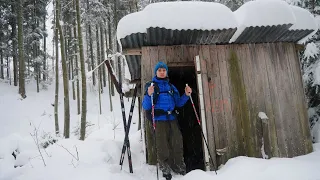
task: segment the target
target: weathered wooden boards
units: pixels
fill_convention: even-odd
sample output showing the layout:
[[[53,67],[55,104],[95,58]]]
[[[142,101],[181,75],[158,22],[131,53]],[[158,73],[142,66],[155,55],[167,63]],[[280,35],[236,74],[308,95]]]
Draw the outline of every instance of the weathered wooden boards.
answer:
[[[297,56],[294,44],[286,43],[269,43],[271,44],[212,45],[190,46],[166,46],[146,47],[142,48],[141,76],[142,92],[144,92],[144,84],[154,76],[153,66],[159,61],[163,61],[173,66],[193,65],[195,56],[199,54],[203,87],[208,142],[211,154],[216,154],[217,163],[222,164],[232,157],[243,155],[255,157],[293,157],[311,152],[312,148],[303,85],[300,68],[300,63]],[[263,122],[258,116],[259,112],[264,112],[269,117]],[[147,140],[151,141],[147,130]],[[150,143],[147,143],[147,149],[151,148]]]

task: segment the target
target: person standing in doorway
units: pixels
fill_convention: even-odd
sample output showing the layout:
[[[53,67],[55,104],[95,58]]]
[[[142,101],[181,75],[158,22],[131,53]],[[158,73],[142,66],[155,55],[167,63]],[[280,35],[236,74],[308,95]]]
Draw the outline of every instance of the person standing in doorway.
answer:
[[[154,119],[156,122],[155,136],[156,139],[157,157],[160,169],[163,173],[163,177],[164,177],[168,180],[172,179],[171,171],[180,174],[184,175],[186,172],[186,167],[183,156],[183,142],[182,137],[174,109],[177,107],[183,107],[188,100],[193,90],[188,86],[185,88],[185,92],[181,97],[179,92],[175,86],[169,83],[168,74],[168,68],[166,64],[162,62],[158,62],[154,69],[155,75],[152,80],[145,85],[145,94],[143,100],[142,105],[144,109],[147,113],[147,119],[152,121],[152,117],[151,113],[152,107],[151,97],[153,94],[154,110]]]

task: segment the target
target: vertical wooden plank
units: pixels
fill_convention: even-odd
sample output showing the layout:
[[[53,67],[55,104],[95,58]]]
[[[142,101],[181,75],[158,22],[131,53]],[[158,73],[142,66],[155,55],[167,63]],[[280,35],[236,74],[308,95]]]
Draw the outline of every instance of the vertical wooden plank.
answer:
[[[152,46],[154,47],[150,47],[150,67],[152,70],[152,77],[155,76],[154,68],[155,66],[159,61],[159,53],[158,46]]]
[[[227,135],[227,159],[229,159],[236,156],[235,150],[236,142],[237,144],[236,137],[236,125],[234,121],[233,120],[231,109],[230,95],[229,78],[228,66],[230,55],[229,51],[230,47],[225,45],[223,46],[219,46],[218,51],[221,53],[218,53],[219,67],[221,79],[221,86],[222,98],[219,103],[221,107],[225,122],[225,126]]]
[[[291,109],[293,109],[293,107],[291,103],[292,96],[289,83],[290,83],[287,73],[288,72],[287,68],[288,68],[286,61],[287,62],[285,55],[285,50],[283,47],[283,43],[276,43],[275,46],[278,57],[278,59],[276,69],[278,70],[277,74],[281,77],[278,80],[279,84],[280,83],[278,87],[280,87],[278,91],[280,95],[280,104],[282,111],[282,129],[284,132],[286,143],[286,147],[287,157],[293,157],[293,151],[291,147],[294,147],[293,140],[293,133],[295,133],[293,130],[293,124],[295,124],[290,122],[295,122],[293,112],[292,114]]]
[[[201,46],[193,45],[190,47],[191,56],[193,57],[199,54],[200,49],[198,48]]]
[[[260,93],[259,90],[259,73],[260,73],[257,69],[258,65],[257,64],[257,58],[256,45],[254,44],[249,44],[251,57],[247,60],[250,61],[251,68],[249,68],[250,77],[251,83],[252,85],[247,88],[251,88],[250,103],[249,107],[250,109],[250,120],[252,128],[252,133],[254,152],[254,156],[256,157],[260,157],[261,143],[261,139],[259,139],[263,136],[261,134],[261,130],[262,124],[261,126],[261,121],[258,121],[258,109]]]
[[[167,46],[166,49],[166,53],[167,63],[171,63],[174,62],[175,59],[174,54],[174,46]]]
[[[202,70],[206,69],[207,72],[208,92],[207,92],[210,97],[205,98],[207,102],[208,99],[211,103],[206,102],[206,111],[210,111],[211,113],[211,119],[207,118],[207,125],[208,141],[210,148],[210,153],[212,153],[216,154],[216,149],[219,148],[219,137],[220,139],[219,132],[218,121],[217,117],[212,114],[211,110],[213,105],[211,100],[213,95],[212,89],[213,87],[213,76],[211,66],[212,61],[210,57],[209,47],[207,46],[200,46],[200,54],[201,68]],[[216,165],[219,166],[221,162],[219,161],[218,160],[218,155],[216,158]],[[215,149],[213,149],[213,145],[215,142]],[[206,79],[202,80],[205,81],[205,80]],[[207,106],[207,105],[211,105],[209,106]]]
[[[230,99],[229,100],[231,107],[231,116],[233,125],[232,129],[235,137],[234,142],[234,151],[232,155],[233,156],[242,156],[246,155],[244,148],[244,143],[243,141],[245,136],[244,135],[242,125],[241,111],[246,111],[246,109],[242,109],[240,105],[240,99],[238,93],[239,89],[242,89],[244,94],[245,93],[244,88],[243,79],[240,61],[242,56],[241,57],[241,53],[243,53],[239,47],[239,45],[233,45],[235,46],[230,46],[226,49],[227,61],[227,67],[228,79]],[[232,57],[235,56],[237,57]],[[244,97],[245,99],[245,94]]]
[[[147,47],[142,47],[142,51],[141,64],[141,86],[142,84],[141,88],[142,92],[141,94],[143,99],[144,91],[145,93],[144,85],[147,81],[147,78],[151,78],[147,76],[149,75],[148,74],[152,73],[147,71],[150,71],[150,63],[149,48]]]
[[[264,127],[261,119],[259,118],[258,113],[261,112],[266,112],[266,109],[264,95],[264,89],[265,85],[263,80],[263,74],[261,65],[261,59],[265,59],[262,53],[261,44],[254,44],[253,47],[254,47],[253,52],[254,56],[252,60],[253,64],[254,71],[255,77],[255,90],[256,98],[255,96],[256,102],[256,106],[254,114],[255,116],[253,120],[256,121],[256,152],[258,156],[256,157],[262,157],[264,153],[260,150],[263,148],[263,150],[267,149],[271,146],[265,146],[264,138],[263,133],[263,127]],[[264,133],[266,141],[268,142],[268,137],[266,133]],[[267,130],[266,127],[265,130]]]
[[[190,46],[183,45],[181,46],[182,50],[182,54],[183,52],[182,56],[183,58],[182,57],[183,62],[194,62],[193,60],[194,56],[191,55],[190,50]]]
[[[149,69],[150,67],[149,73],[150,71],[149,76],[150,79],[148,80],[153,80],[151,79],[155,76],[154,67],[159,61],[158,56],[158,47],[156,46],[152,47],[149,47],[150,60],[150,64]],[[152,123],[153,122],[149,121],[149,125],[151,133],[153,133],[152,128],[151,129],[152,125]],[[153,138],[152,137],[154,136],[150,137],[152,138],[152,142],[153,142]],[[156,156],[153,158],[157,158]],[[154,149],[154,144],[153,147]]]
[[[246,93],[245,103],[241,103],[242,99],[240,99],[241,110],[246,109],[246,111],[242,112],[241,113],[245,137],[245,141],[246,155],[251,156],[255,156],[254,139],[253,136],[255,135],[254,131],[254,127],[252,123],[252,107],[253,105],[252,98],[254,98],[254,94],[252,86],[254,87],[254,81],[251,79],[253,75],[252,72],[251,57],[252,59],[250,47],[248,44],[245,44],[240,46],[241,48],[240,52],[241,51],[243,51],[242,57],[240,59],[242,72],[244,83],[244,88]],[[243,95],[239,94],[239,98]]]
[[[142,77],[141,78],[142,82],[141,87],[142,85],[142,92],[141,94],[143,99],[144,91],[145,91],[144,87],[145,83],[151,80],[152,76],[152,68],[151,70],[150,48],[148,47],[143,47],[142,49],[142,53],[141,66],[142,64],[141,73]],[[143,114],[145,121],[144,121],[145,135],[146,144],[147,156],[147,160],[148,164],[153,165],[155,165],[157,161],[156,158],[155,151],[153,143],[152,132],[150,121],[147,120],[144,112]]]
[[[232,115],[236,118],[237,136],[237,140],[239,143],[239,149],[237,153],[238,156],[243,156],[247,155],[246,145],[249,140],[248,135],[250,133],[248,129],[245,125],[245,116],[249,111],[247,107],[243,107],[241,104],[242,99],[247,100],[246,96],[247,92],[246,93],[245,85],[247,81],[247,76],[242,72],[247,72],[242,69],[242,63],[246,61],[246,52],[243,45],[236,45],[230,52],[231,56],[229,60],[230,85],[232,91],[231,95]],[[244,97],[241,93],[241,89],[244,94]],[[247,104],[246,100],[244,104]]]
[[[272,98],[275,117],[275,122],[277,135],[279,151],[279,156],[282,157],[287,157],[288,152],[286,146],[287,148],[286,144],[285,133],[283,127],[283,113],[282,115],[283,109],[283,105],[281,98],[283,94],[281,91],[281,85],[282,83],[281,78],[279,72],[278,64],[279,60],[276,50],[275,44],[268,44],[269,48],[269,60],[266,59],[266,63],[270,63],[269,75],[270,75],[269,79],[270,85],[270,90]]]
[[[158,46],[158,52],[159,50],[158,55],[159,53],[158,59],[159,61],[163,61],[163,62],[167,63],[167,60],[166,49],[167,51],[166,46]]]
[[[183,55],[182,46],[180,45],[177,45],[173,46],[173,62],[178,63],[183,62]]]
[[[215,132],[217,130],[215,124],[214,126],[214,121],[211,112],[211,103],[210,98],[204,98],[204,103],[207,132],[207,140],[209,148],[210,153],[213,159],[214,165],[210,165],[215,169],[217,168],[216,151],[215,152],[216,147],[215,143],[218,137]],[[209,59],[205,56],[204,55],[202,50],[200,47],[199,57],[201,73],[202,86],[204,95],[203,94],[204,97],[209,95],[210,94],[209,89],[209,83],[210,81],[208,77],[207,64],[209,63],[208,61]]]
[[[252,82],[251,77],[252,77],[251,68],[251,56],[250,49],[249,45],[245,44],[243,45],[239,45],[241,48],[237,51],[241,51],[239,59],[241,65],[243,80],[243,88],[245,92],[245,97],[241,97],[244,96],[240,93],[242,92],[237,91],[239,99],[240,110],[241,110],[242,125],[244,133],[244,141],[245,151],[247,156],[254,156],[254,145],[253,138],[252,138],[254,134],[252,129],[253,129],[251,121],[252,121],[252,117],[251,115],[252,113],[250,107],[252,103],[251,100],[253,94],[251,86],[254,86],[254,82]]]
[[[304,85],[302,78],[302,75],[300,61],[298,58],[298,54],[294,51],[295,53],[292,54],[292,60],[291,62],[294,69],[294,77],[298,95],[297,94],[298,99],[297,104],[298,102],[298,109],[300,113],[300,118],[302,129],[301,129],[304,136],[303,135],[303,140],[305,144],[304,150],[305,150],[304,154],[310,153],[313,149],[311,140],[311,136],[309,127],[309,121],[307,111],[307,105],[305,96]],[[295,49],[294,44],[292,44],[292,49]]]
[[[221,83],[221,77],[219,67],[219,59],[218,54],[220,53],[218,47],[220,47],[221,46],[216,46],[210,49],[209,50],[209,46],[202,46],[203,51],[204,55],[208,56],[208,57],[210,64],[208,64],[208,72],[212,77],[211,76],[210,91],[211,100],[212,116],[216,118],[215,119],[217,122],[217,126],[219,139],[218,143],[216,140],[216,146],[217,150],[219,149],[228,148],[227,145],[227,136],[224,115],[222,107],[220,103],[223,98],[221,91],[222,84]],[[227,154],[223,154],[217,157],[217,161],[221,164],[225,163],[227,160]]]
[[[292,54],[294,54],[294,50],[292,48],[289,43],[284,43],[283,46],[285,53],[286,67],[288,79],[289,79],[288,83],[290,91],[290,92],[289,96],[291,96],[290,102],[291,108],[291,113],[289,113],[293,115],[293,121],[289,121],[288,124],[289,124],[293,127],[290,128],[291,134],[293,138],[292,139],[293,146],[291,147],[292,149],[292,156],[296,156],[304,154],[304,150],[301,149],[304,147],[303,142],[303,138],[302,140],[303,135],[301,131],[300,118],[300,113],[298,108],[297,105],[298,98],[297,89],[295,82],[293,73],[290,61],[295,60],[290,58],[292,57]]]
[[[274,51],[273,44],[271,44],[267,43],[266,46],[265,60],[268,76],[269,87],[272,106],[274,117],[274,122],[270,125],[275,127],[269,127],[271,128],[270,132],[272,132],[272,137],[277,139],[277,145],[278,149],[274,152],[273,156],[279,155],[277,156],[281,157],[284,157],[284,151],[283,153],[284,145],[284,139],[282,135],[281,134],[281,128],[280,124],[281,116],[281,111],[279,103],[279,95],[277,89],[277,83],[276,83],[278,75],[276,74],[275,67],[275,62],[276,56]]]
[[[270,91],[270,85],[268,77],[272,75],[269,74],[270,64],[265,63],[267,62],[266,61],[267,53],[269,53],[268,48],[266,44],[261,44],[260,48],[259,49],[259,54],[261,54],[261,56],[258,63],[261,65],[261,69],[262,81],[264,86],[263,90],[264,94],[265,108],[265,112],[268,117],[267,123],[263,123],[264,143],[264,147],[265,151],[269,158],[279,156],[278,151],[277,137],[276,133],[275,124],[275,118],[272,106],[273,106]]]

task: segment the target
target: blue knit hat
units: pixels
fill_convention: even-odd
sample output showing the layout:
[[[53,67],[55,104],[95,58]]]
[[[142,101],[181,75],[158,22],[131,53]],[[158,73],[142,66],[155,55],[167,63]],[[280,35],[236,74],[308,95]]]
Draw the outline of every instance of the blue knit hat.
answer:
[[[160,61],[161,62],[158,62],[155,66],[154,70],[155,76],[157,71],[159,68],[165,68],[167,72],[168,75],[168,67],[165,63]]]

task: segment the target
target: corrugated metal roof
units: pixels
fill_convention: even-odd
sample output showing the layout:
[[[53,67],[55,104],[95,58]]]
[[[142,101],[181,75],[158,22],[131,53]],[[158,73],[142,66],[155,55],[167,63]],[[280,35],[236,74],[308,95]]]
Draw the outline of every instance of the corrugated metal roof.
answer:
[[[138,33],[132,34],[120,40],[123,49],[128,48],[140,48],[144,46],[157,46],[184,45],[199,45],[222,44],[229,44],[229,41],[236,31],[236,29],[210,30],[174,30],[156,27],[157,28],[148,28],[146,33]],[[236,40],[234,43],[236,44],[253,43],[263,43],[286,42],[297,42],[312,32],[314,30],[288,30],[293,24],[287,24],[283,25],[273,26],[249,27],[245,28],[245,29]],[[133,55],[127,56],[126,54],[126,58],[132,80],[136,80],[141,78],[141,56]]]
[[[268,26],[258,26],[254,27],[250,26],[251,27],[246,27],[245,29],[235,41],[234,43],[238,44],[251,43],[268,43],[279,42],[279,39],[283,37],[291,26],[293,25],[291,24],[284,24],[286,25]]]
[[[125,57],[126,59],[130,74],[131,74],[131,80],[137,80],[141,78],[141,56],[135,55],[129,55],[131,56],[126,55]]]
[[[196,44],[194,45],[200,44],[204,45],[209,44],[223,44],[228,43],[231,38],[235,32],[236,28],[225,29],[221,30],[189,30],[191,29],[185,30],[174,30],[156,27],[157,28],[148,28],[147,31],[146,40],[145,44],[149,46],[166,45],[185,45]]]
[[[286,32],[283,36],[278,39],[278,41],[285,42],[297,42],[305,37],[314,31],[315,30],[290,30]]]
[[[121,44],[123,49],[126,48],[139,48],[143,46],[145,46],[145,42],[144,42],[145,40],[144,39],[146,34],[144,33],[136,33],[125,37],[125,38],[120,39]]]

